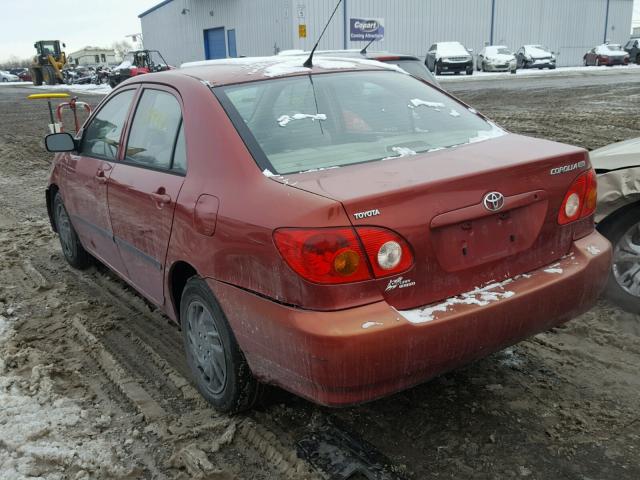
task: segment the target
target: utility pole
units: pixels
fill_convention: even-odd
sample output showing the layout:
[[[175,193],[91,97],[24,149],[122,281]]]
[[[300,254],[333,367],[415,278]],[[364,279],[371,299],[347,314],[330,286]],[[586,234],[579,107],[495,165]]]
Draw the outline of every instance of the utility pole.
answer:
[[[606,43],[607,41],[608,22],[609,18],[609,14],[610,0],[607,0],[606,5],[605,25],[604,32],[604,38],[603,43]]]

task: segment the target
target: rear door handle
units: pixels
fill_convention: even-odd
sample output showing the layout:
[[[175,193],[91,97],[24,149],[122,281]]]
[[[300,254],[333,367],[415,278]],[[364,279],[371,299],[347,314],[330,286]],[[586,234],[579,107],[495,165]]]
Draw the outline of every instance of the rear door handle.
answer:
[[[157,203],[162,205],[167,204],[171,202],[171,196],[165,193],[151,192],[153,193],[150,193],[151,198]]]
[[[106,183],[107,181],[107,177],[105,176],[105,172],[102,170],[98,170],[94,178],[95,178],[97,182],[102,183]]]

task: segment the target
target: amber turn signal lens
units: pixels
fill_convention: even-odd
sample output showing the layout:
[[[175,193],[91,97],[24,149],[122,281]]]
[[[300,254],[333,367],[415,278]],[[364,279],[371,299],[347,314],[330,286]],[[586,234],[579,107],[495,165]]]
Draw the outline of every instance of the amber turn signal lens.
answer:
[[[349,249],[345,249],[336,255],[333,263],[334,269],[338,274],[343,276],[347,276],[351,275],[357,271],[360,263],[360,255],[356,252]]]

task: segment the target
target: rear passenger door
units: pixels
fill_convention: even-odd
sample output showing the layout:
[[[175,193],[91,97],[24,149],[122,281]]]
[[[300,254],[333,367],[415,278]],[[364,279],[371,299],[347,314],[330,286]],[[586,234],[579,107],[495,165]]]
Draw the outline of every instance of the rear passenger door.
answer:
[[[163,284],[165,261],[176,203],[186,172],[186,152],[182,122],[182,106],[178,95],[171,89],[158,86],[147,86],[141,90],[129,130],[122,160],[114,167],[108,182],[108,204],[114,235],[120,254],[126,265],[129,279],[134,286],[151,300],[161,305],[164,300]]]

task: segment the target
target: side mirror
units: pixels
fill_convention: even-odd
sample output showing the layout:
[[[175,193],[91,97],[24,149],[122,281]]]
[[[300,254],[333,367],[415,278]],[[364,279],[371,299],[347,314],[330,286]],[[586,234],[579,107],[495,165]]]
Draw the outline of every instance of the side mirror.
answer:
[[[470,53],[474,52],[474,49],[473,48],[469,48],[468,51]]]
[[[66,48],[66,44],[64,43],[62,43],[63,48]]]
[[[45,146],[48,152],[70,152],[76,150],[76,144],[74,138],[68,133],[53,133],[55,134],[50,134],[45,137]]]

